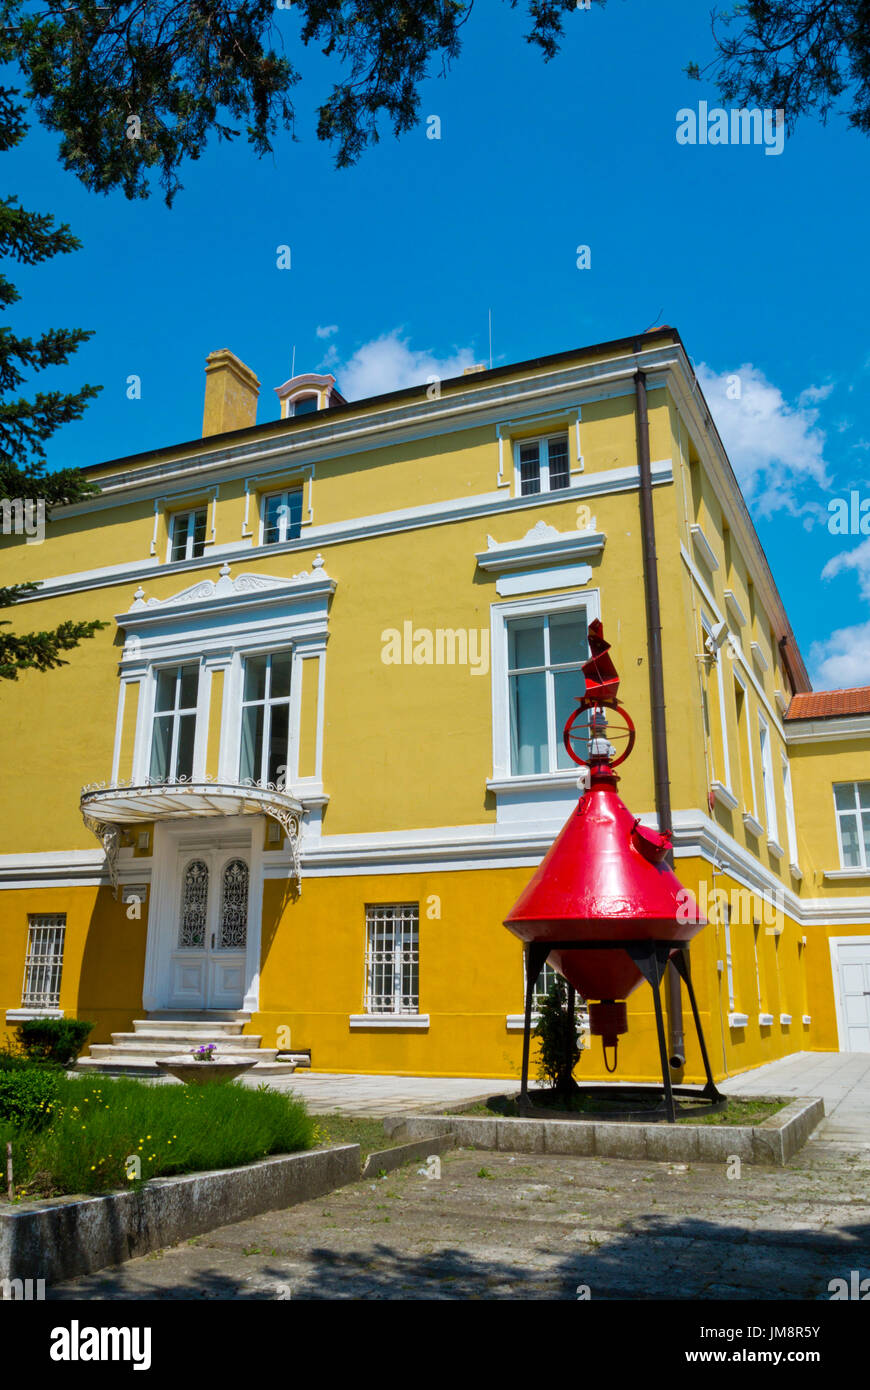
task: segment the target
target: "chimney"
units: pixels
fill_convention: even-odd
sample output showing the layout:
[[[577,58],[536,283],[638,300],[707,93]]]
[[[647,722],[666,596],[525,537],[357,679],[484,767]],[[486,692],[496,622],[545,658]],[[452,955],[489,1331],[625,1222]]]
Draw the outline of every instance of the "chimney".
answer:
[[[223,349],[209,354],[206,360],[206,389],[202,433],[203,437],[245,428],[256,424],[257,406],[260,382],[253,372],[229,350]]]

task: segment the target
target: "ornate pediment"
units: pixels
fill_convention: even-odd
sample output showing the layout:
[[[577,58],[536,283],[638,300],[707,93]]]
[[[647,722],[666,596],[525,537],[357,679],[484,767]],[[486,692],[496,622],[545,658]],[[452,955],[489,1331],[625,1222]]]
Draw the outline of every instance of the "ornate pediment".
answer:
[[[206,603],[216,600],[225,600],[239,595],[283,591],[307,583],[331,580],[325,571],[323,557],[318,553],[313,562],[312,571],[303,571],[287,577],[270,576],[257,573],[243,573],[234,578],[230,578],[230,565],[226,562],[220,567],[218,580],[202,580],[176,594],[163,599],[152,597],[146,599],[144,590],[141,586],[137,589],[129,611],[167,610],[176,607]]]
[[[480,569],[493,572],[554,563],[563,560],[599,554],[603,549],[606,536],[595,529],[595,519],[591,517],[589,525],[582,530],[561,531],[540,518],[520,540],[499,542],[487,535],[487,549],[475,555]]]

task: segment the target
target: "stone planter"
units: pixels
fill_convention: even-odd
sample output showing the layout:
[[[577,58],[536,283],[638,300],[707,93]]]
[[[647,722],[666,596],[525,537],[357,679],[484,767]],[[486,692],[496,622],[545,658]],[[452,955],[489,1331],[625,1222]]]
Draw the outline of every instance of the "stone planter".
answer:
[[[229,1081],[253,1068],[257,1061],[256,1057],[249,1058],[237,1055],[220,1054],[212,1061],[196,1061],[189,1053],[156,1060],[156,1065],[186,1084],[200,1085]]]

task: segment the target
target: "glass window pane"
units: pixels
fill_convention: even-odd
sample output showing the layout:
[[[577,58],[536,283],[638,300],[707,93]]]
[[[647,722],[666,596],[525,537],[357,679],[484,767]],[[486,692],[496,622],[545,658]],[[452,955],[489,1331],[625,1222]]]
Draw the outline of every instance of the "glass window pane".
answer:
[[[302,508],[302,494],[301,489],[287,493],[282,516],[282,539],[287,540],[299,539],[301,532]]]
[[[270,734],[268,759],[267,780],[276,784],[280,776],[286,782],[287,773],[288,731],[289,705],[285,703],[271,706]]]
[[[556,490],[568,487],[570,482],[569,471],[568,442],[566,435],[548,440],[548,462],[549,484],[550,490]]]
[[[571,663],[579,664],[588,656],[587,627],[585,620],[585,613],[571,613],[563,615],[553,615],[550,619],[550,661],[552,665]],[[578,690],[578,696],[583,692]]]
[[[840,810],[855,810],[855,790],[853,784],[841,784],[834,787],[836,807]]]
[[[843,857],[844,867],[858,867],[861,863],[861,859],[858,840],[857,821],[857,816],[853,814],[843,814],[840,818],[840,828],[843,851]]]
[[[565,749],[563,737],[564,727],[567,720],[577,707],[577,700],[582,693],[584,683],[582,674],[579,670],[575,672],[554,672],[555,732],[557,757],[556,762],[559,769],[568,769],[576,766]],[[581,726],[588,727],[588,713],[585,719],[576,721],[572,731],[572,744],[578,756],[587,757],[587,747],[583,738]]]
[[[181,672],[179,703],[178,709],[195,709],[197,702],[199,668],[197,663],[186,664],[180,668]]]
[[[294,404],[294,417],[316,412],[318,408],[318,396],[310,395],[296,400]]]
[[[544,620],[540,619],[530,623],[512,623],[509,629],[509,664],[512,669],[525,669],[544,665]]]
[[[546,675],[542,673],[510,677],[511,739],[511,766],[513,774],[532,774],[549,770],[546,706]]]
[[[242,717],[239,777],[242,779],[260,780],[264,709],[264,705],[254,705],[244,708]]]
[[[171,559],[174,561],[186,558],[189,514],[176,514],[172,519],[172,540]]]
[[[245,702],[256,700],[263,700],[265,696],[265,688],[267,659],[265,655],[246,658],[245,667],[245,683],[244,698]]]
[[[192,516],[193,541],[192,556],[197,557],[202,556],[204,552],[207,522],[207,509],[204,508],[195,512]]]
[[[175,776],[179,778],[190,778],[193,770],[193,757],[196,717],[192,714],[179,717],[178,741]]]
[[[864,863],[870,863],[870,812],[862,812],[861,818],[863,843],[864,859]]]
[[[160,716],[154,719],[153,727],[150,769],[150,778],[163,781],[168,778],[170,770],[170,758],[173,722],[172,716]]]
[[[157,674],[157,679],[155,697],[155,709],[159,711],[170,710],[174,708],[176,690],[177,668],[161,669]]]
[[[521,444],[519,452],[521,495],[528,495],[540,492],[540,451],[538,442]]]
[[[263,544],[276,544],[280,538],[280,531],[279,527],[280,517],[279,510],[285,502],[285,493],[269,495],[265,500]]]
[[[291,655],[289,651],[273,653],[271,659],[271,682],[270,695],[272,699],[286,698],[289,694],[290,686]]]
[[[870,809],[870,783],[866,782],[859,782],[857,786],[858,797],[859,803],[862,809]]]

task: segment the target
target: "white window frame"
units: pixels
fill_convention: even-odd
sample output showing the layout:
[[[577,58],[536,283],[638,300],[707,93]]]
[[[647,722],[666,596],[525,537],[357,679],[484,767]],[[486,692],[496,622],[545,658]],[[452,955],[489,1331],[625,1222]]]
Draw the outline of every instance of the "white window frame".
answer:
[[[303,521],[304,503],[304,490],[301,484],[261,493],[260,518],[258,544],[263,545],[281,544],[300,539]],[[282,516],[279,523],[279,535],[277,540],[265,542],[267,507],[270,500],[276,498],[283,498],[283,504],[289,509],[289,501],[291,494],[298,495],[300,499],[299,520],[299,533],[293,536],[288,535],[289,525],[289,519],[287,513]]]
[[[555,429],[547,434],[514,439],[513,444],[515,484],[514,489],[515,496],[529,498],[556,492],[568,492],[571,486],[570,429]],[[539,471],[540,487],[537,492],[523,493],[522,488],[522,477],[520,459],[521,447],[537,444],[539,452]],[[549,451],[549,441],[556,438],[565,439],[567,454],[567,481],[564,487],[550,488]]]
[[[733,784],[731,776],[731,769],[725,700],[723,670],[721,658],[721,650],[717,650],[712,658],[716,668],[720,725],[722,744],[724,787],[733,799]],[[712,635],[712,621],[701,611],[703,642],[705,637]],[[710,760],[712,779],[716,779],[715,761],[712,735],[710,741]],[[709,718],[709,697],[707,707]]]
[[[207,543],[208,523],[208,503],[185,510],[171,513],[170,517],[167,559],[168,563],[180,563],[184,561],[203,557]],[[203,548],[199,555],[194,555],[195,531],[195,516],[201,513],[205,515],[205,532],[203,538]],[[184,556],[173,557],[173,553],[177,527],[182,521],[187,525],[187,533]]]
[[[726,975],[729,1003],[729,1013],[734,1013],[736,1009],[735,996],[733,962],[733,954],[731,930],[731,917],[730,906],[726,904],[723,914],[723,918],[725,945],[725,957]]]
[[[240,700],[238,712],[239,737],[237,775],[241,781],[242,725],[245,710],[250,707],[264,706],[263,738],[260,753],[259,776],[251,779],[265,784],[268,780],[268,753],[271,737],[272,709],[278,705],[286,705],[288,710],[288,737],[287,760],[281,785],[292,785],[291,764],[291,751],[297,741],[292,726],[294,711],[298,706],[293,684],[296,667],[292,645],[280,648],[274,648],[264,652],[246,652],[241,657],[241,670]],[[266,693],[262,700],[246,700],[244,694],[247,662],[258,657],[266,657]],[[290,663],[289,690],[287,696],[271,697],[272,658],[277,655],[288,655]]]
[[[57,1010],[59,1006],[64,958],[66,925],[66,913],[50,914],[28,914],[28,933],[22,992],[22,1010]],[[34,976],[43,982],[47,976],[51,989],[34,989]],[[52,949],[48,951],[40,947],[40,933],[46,934],[46,938]]]
[[[364,1016],[377,1018],[420,1018],[420,919],[419,902],[394,902],[390,903],[367,903],[365,907],[365,941]],[[374,988],[375,950],[373,943],[373,929],[377,924],[376,915],[386,913],[412,913],[411,924],[413,928],[411,952],[417,958],[411,962],[416,965],[416,994],[411,996],[416,1002],[414,1007],[403,1007],[402,985],[404,940],[405,932],[397,933],[395,929],[396,924],[403,927],[407,919],[401,916],[394,917],[393,944],[391,949],[393,957],[393,1008],[373,1007],[373,1001],[376,996]]]
[[[575,784],[577,775],[573,768],[531,775],[512,773],[511,764],[508,623],[517,618],[548,616],[585,608],[586,626],[600,616],[600,590],[573,590],[563,595],[522,599],[491,605],[492,698],[493,718],[493,781],[508,781],[519,784],[532,780],[536,783],[566,779]]]
[[[781,754],[781,760],[788,846],[789,862],[791,867],[798,867],[798,851],[793,793],[790,765],[788,758],[785,754]]]
[[[201,734],[203,672],[202,663],[195,658],[154,665],[150,672],[150,716],[145,765],[146,775],[150,779],[155,726],[157,719],[172,716],[172,736],[170,752],[170,775],[166,778],[169,785],[177,780],[177,758],[180,715],[194,714],[194,740],[191,779],[197,776],[197,746]],[[181,678],[180,671],[183,666],[194,666],[197,671],[197,704],[193,707],[174,706],[172,710],[158,711],[156,707],[156,694],[159,674],[166,670],[176,670],[176,699],[180,699]]]
[[[316,403],[314,409],[302,412],[300,418],[306,415],[317,413],[321,408],[321,393],[318,389],[314,391],[306,391],[292,398],[288,403],[288,417],[292,418],[296,417],[298,403],[306,400],[313,399]]]
[[[740,685],[744,697],[745,731],[750,782],[751,806],[745,805],[745,788],[743,788],[744,800],[744,810],[750,811],[753,819],[757,819],[757,798],[755,781],[751,713],[748,687],[747,683],[735,668],[733,672],[735,681]],[[738,750],[741,733],[738,719],[737,724]]]
[[[778,830],[772,754],[769,725],[759,711],[758,718],[762,779],[762,787],[764,798],[767,835],[769,840],[776,841]]]
[[[834,810],[841,870],[857,872],[863,871],[870,871],[870,859],[865,850],[863,832],[861,822],[862,808],[859,801],[858,790],[859,785],[870,785],[870,779],[858,779],[850,782],[838,782],[832,784],[832,797]],[[851,810],[842,813],[836,802],[836,791],[837,787],[850,787],[853,793],[855,812],[858,824],[858,848],[861,862],[857,865],[846,865],[840,819],[841,814],[852,814]]]

